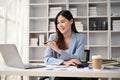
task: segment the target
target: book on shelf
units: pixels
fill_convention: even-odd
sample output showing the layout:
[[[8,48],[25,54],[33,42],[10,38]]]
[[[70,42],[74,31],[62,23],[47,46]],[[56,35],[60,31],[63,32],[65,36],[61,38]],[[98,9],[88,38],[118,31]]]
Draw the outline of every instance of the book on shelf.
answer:
[[[75,18],[77,15],[77,8],[70,8],[70,11]]]
[[[102,26],[102,21],[101,20],[97,20],[95,21],[96,29],[97,30],[102,30],[103,24]]]
[[[92,16],[97,16],[97,7],[89,7],[89,15]]]
[[[111,16],[120,16],[120,12],[113,12],[112,10]],[[119,10],[118,9],[118,11],[119,11]]]
[[[51,31],[55,31],[55,26],[54,21],[51,21],[50,24],[49,30]]]
[[[39,46],[43,46],[45,41],[45,35],[44,34],[40,34],[38,40],[39,38]]]
[[[107,21],[103,20],[102,19],[101,27],[102,25],[102,30],[107,30],[108,29],[107,26]]]
[[[89,23],[89,30],[97,30],[96,21],[94,20],[90,20]]]
[[[88,29],[93,30],[107,30],[107,21],[105,20],[90,20],[89,25],[90,28]]]
[[[49,16],[51,17],[55,17],[59,12],[60,11],[62,10],[62,7],[50,7],[50,12]]]
[[[83,26],[82,22],[78,21],[80,22],[77,21],[75,22],[76,28],[78,31],[83,31]]]

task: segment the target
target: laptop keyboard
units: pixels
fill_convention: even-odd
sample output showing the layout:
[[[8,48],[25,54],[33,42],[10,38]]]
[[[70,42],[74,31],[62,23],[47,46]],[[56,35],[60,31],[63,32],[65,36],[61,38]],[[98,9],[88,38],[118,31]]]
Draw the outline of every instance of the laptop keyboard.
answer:
[[[38,65],[26,64],[25,67],[25,69],[29,69],[40,68],[44,68],[46,66],[42,65]]]

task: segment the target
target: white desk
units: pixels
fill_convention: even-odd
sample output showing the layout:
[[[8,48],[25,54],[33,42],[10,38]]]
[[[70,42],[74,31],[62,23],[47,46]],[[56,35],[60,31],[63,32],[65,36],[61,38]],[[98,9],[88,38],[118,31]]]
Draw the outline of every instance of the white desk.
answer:
[[[103,70],[95,71],[91,69],[84,69],[70,68],[69,69],[63,68],[55,68],[51,70],[52,69],[46,68],[42,68],[32,69],[28,69],[24,70],[26,69],[21,69],[6,67],[0,67],[0,75],[13,75],[28,76],[50,76],[65,77],[91,77],[96,78],[94,77],[101,78],[120,78],[120,69],[116,70]]]

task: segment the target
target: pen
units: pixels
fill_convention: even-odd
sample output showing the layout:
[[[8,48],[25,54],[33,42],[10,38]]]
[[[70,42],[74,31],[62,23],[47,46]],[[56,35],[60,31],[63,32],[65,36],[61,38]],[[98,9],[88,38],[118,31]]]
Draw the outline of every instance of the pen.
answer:
[[[47,44],[47,42],[44,42],[44,44]]]
[[[46,41],[48,42],[44,42],[44,44],[46,44],[51,41]],[[55,42],[57,41],[52,40]]]

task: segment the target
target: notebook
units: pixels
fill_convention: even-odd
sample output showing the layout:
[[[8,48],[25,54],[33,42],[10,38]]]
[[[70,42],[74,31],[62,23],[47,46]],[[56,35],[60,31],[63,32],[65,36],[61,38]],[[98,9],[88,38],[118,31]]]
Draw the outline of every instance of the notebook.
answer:
[[[120,69],[120,63],[112,63],[104,65],[104,69]]]
[[[0,51],[5,62],[7,66],[12,67],[26,69],[38,68],[42,68],[46,66],[45,65],[41,65],[43,64],[39,65],[25,64],[23,64],[22,60],[19,54],[16,46],[14,45],[16,44],[0,44]]]

